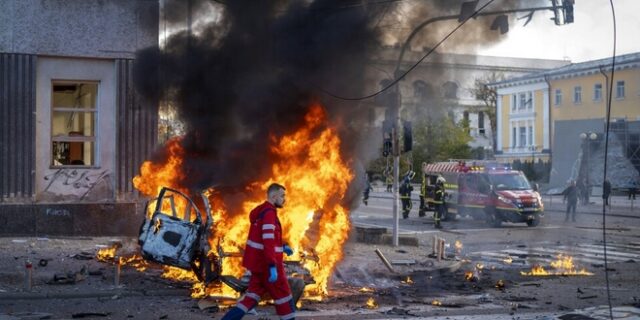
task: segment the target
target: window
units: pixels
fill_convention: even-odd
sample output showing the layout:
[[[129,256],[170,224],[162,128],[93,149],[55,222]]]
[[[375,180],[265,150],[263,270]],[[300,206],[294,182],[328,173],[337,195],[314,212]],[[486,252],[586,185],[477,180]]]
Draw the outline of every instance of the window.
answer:
[[[516,103],[517,99],[515,94],[514,93],[511,97],[511,111],[515,111],[516,109]]]
[[[556,89],[555,92],[555,101],[554,101],[556,106],[561,105],[562,101],[562,93],[561,89]]]
[[[527,146],[526,145],[527,131],[526,129],[528,128],[524,127],[519,127],[520,138],[518,146],[521,147]]]
[[[443,88],[444,98],[453,99],[457,99],[457,94],[458,86],[455,82],[449,81],[443,84]]]
[[[527,145],[532,146],[533,144],[533,126],[529,126],[528,129],[528,136]]]
[[[574,93],[573,102],[576,104],[580,104],[582,99],[581,100],[582,91],[581,86],[578,86],[574,87]]]
[[[55,81],[52,85],[52,114],[51,119],[52,153],[51,166],[65,166],[69,165],[80,166],[90,166],[95,165],[96,133],[95,129],[96,119],[96,105],[98,90],[98,82],[77,82]]]
[[[619,99],[623,99],[625,96],[625,82],[623,81],[617,81],[616,84],[616,98]]]
[[[519,99],[518,110],[522,110],[526,108],[527,98],[527,97],[525,93],[520,93],[519,95]]]
[[[478,124],[479,134],[484,135],[485,135],[484,120],[484,112],[480,111],[478,114]]]
[[[512,129],[511,146],[513,148],[515,148],[516,147],[517,129],[518,128],[514,127]]]
[[[433,95],[433,91],[430,85],[421,80],[418,80],[413,83],[414,95],[414,97],[420,100],[425,100],[432,97]]]
[[[598,83],[594,85],[594,89],[593,100],[596,101],[601,101],[602,99],[602,84],[600,83]]]

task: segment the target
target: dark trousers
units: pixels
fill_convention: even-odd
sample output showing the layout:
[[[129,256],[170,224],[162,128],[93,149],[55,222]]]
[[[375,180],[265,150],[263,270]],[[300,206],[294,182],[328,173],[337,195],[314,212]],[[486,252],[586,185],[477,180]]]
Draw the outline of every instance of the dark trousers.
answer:
[[[442,220],[446,212],[445,211],[446,209],[445,204],[437,204],[435,205],[434,218],[434,225],[437,227],[439,227]]]
[[[419,216],[424,218],[426,209],[425,199],[423,195],[420,195],[420,201]]]
[[[577,200],[575,201],[569,201],[567,202],[567,206],[565,220],[566,222],[567,220],[568,222],[570,213],[572,214],[572,220],[575,221],[576,214],[576,210]]]
[[[404,219],[408,218],[408,216],[412,207],[412,203],[410,198],[407,197],[407,198],[402,197],[401,200],[402,204],[403,216]]]
[[[603,196],[604,204],[608,206],[609,204],[610,206],[609,201],[609,195],[605,195]]]

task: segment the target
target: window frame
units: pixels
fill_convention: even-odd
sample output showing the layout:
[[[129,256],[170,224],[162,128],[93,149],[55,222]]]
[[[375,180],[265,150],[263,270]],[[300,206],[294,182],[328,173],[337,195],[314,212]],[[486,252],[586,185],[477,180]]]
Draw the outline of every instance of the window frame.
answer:
[[[624,99],[626,94],[625,89],[625,81],[623,80],[618,80],[616,83],[616,99],[620,100]]]
[[[573,95],[573,103],[576,104],[581,104],[582,102],[582,86],[574,86]]]
[[[593,97],[593,101],[600,102],[598,101],[602,101],[602,83],[595,83],[593,89],[594,90]]]
[[[49,134],[50,140],[49,145],[51,149],[49,153],[49,169],[72,168],[99,168],[98,151],[98,141],[99,105],[101,88],[100,80],[81,80],[59,79],[52,79],[50,83],[51,96],[49,109],[50,113],[49,121],[50,127]],[[74,107],[54,107],[54,85],[69,85],[92,84],[96,85],[96,94],[93,108],[84,108],[80,110]],[[92,128],[93,126],[93,136],[88,136],[54,135],[54,126],[53,122],[54,118],[54,112],[75,112],[80,114],[93,113]],[[54,161],[53,152],[53,146],[54,142],[60,143],[63,142],[93,142],[92,159],[92,163],[88,165],[84,164],[66,164],[56,165]]]
[[[561,89],[555,89],[554,96],[554,105],[557,106],[561,106],[562,104],[562,100],[563,96],[562,91]]]

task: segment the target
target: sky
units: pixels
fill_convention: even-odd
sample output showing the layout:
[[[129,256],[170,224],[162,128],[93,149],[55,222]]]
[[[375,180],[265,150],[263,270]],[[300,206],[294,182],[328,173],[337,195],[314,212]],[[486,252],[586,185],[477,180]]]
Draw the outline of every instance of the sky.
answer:
[[[545,12],[537,12],[532,20],[527,26],[523,27],[523,20],[519,21],[517,25],[511,23],[509,32],[505,34],[506,38],[491,48],[480,49],[477,53],[483,55],[570,60],[574,62],[579,62],[609,57],[613,54],[613,22],[609,0],[575,0],[574,13],[576,21],[572,24],[557,26],[550,19],[553,15],[551,11]],[[615,11],[617,30],[617,39],[616,54],[618,55],[640,51],[640,0],[613,0]]]

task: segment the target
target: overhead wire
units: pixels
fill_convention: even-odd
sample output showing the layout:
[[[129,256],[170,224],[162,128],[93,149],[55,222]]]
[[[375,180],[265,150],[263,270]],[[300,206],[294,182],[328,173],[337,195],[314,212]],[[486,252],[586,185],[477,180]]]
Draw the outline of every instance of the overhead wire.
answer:
[[[613,86],[615,71],[616,48],[617,44],[617,34],[615,10],[613,0],[609,0],[611,9],[613,28],[613,50],[611,62],[611,68],[609,84],[606,110],[605,139],[604,158],[603,181],[603,185],[607,178],[608,149],[609,141],[610,124],[613,90]],[[603,252],[605,273],[605,277],[609,315],[610,319],[614,319],[613,316],[609,278],[608,258],[607,251],[606,222],[606,202],[603,200],[602,215],[602,226],[603,248]]]
[[[368,99],[374,97],[383,92],[389,89],[401,80],[408,74],[413,71],[416,67],[437,49],[468,21],[472,18],[474,18],[483,10],[488,6],[496,0],[490,0],[478,9],[472,14],[467,17],[454,28],[443,38],[424,55],[408,69],[404,72],[398,77],[397,77],[386,86],[379,90],[371,94],[363,96],[357,97],[346,97],[335,94],[324,89],[320,88],[320,91],[334,98],[342,100],[353,101],[363,100]]]

